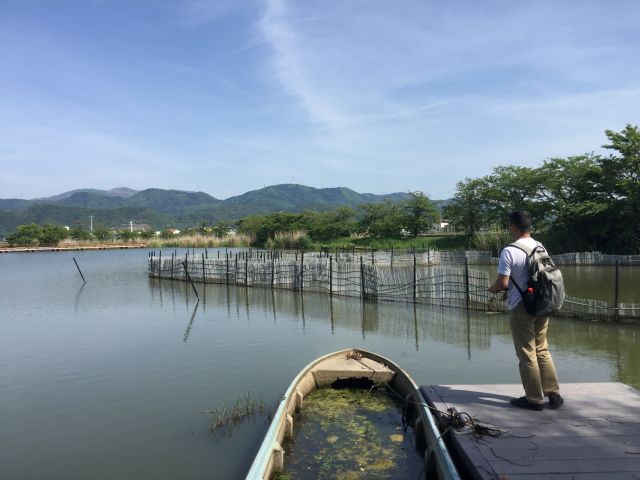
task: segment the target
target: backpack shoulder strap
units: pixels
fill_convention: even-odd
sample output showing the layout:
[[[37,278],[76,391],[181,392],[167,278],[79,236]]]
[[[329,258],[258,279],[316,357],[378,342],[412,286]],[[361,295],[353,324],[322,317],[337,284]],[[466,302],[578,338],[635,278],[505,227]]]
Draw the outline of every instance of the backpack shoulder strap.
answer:
[[[517,241],[508,245],[508,246],[516,248],[524,252],[527,256],[528,257],[531,255],[534,250],[540,246],[539,242],[536,247],[533,249],[529,247],[523,243],[521,243]]]
[[[537,241],[537,246],[533,249],[523,243],[519,243],[519,240],[508,245],[508,247],[513,247],[518,249],[524,252],[527,258],[527,264],[530,257],[535,249],[536,249],[541,245]],[[521,295],[524,295],[524,290],[520,288],[520,287],[512,276],[509,276],[512,282]]]

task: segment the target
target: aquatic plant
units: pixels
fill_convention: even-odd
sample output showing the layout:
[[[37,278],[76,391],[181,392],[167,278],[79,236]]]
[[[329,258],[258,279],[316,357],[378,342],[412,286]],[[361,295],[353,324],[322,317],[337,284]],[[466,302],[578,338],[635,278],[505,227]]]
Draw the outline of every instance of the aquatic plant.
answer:
[[[331,478],[348,480],[362,478],[406,478],[407,473],[413,479],[422,467],[422,459],[410,435],[404,435],[400,406],[382,389],[340,389],[326,388],[311,392],[305,400],[294,424],[294,438],[285,445],[285,473],[294,478],[312,478],[313,474],[318,478]]]
[[[212,433],[218,433],[229,434],[240,425],[247,420],[262,416],[269,422],[273,415],[273,408],[270,408],[265,401],[259,398],[253,398],[249,391],[247,394],[231,402],[226,402],[222,404],[215,409],[206,411],[209,415],[209,431]]]

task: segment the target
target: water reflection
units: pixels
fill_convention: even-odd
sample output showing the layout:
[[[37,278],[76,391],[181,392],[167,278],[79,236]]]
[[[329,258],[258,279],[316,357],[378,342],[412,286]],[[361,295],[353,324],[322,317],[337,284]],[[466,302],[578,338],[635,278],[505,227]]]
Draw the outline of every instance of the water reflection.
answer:
[[[76,252],[89,283],[82,288],[70,254],[1,256],[0,281],[0,446],[0,478],[127,478],[133,470],[142,479],[243,478],[267,426],[246,424],[232,438],[212,442],[202,411],[242,396],[249,389],[270,402],[278,400],[292,379],[306,363],[325,353],[349,347],[367,348],[393,359],[422,384],[517,383],[519,379],[506,315],[394,302],[374,302],[344,297],[272,289],[198,284],[199,303],[188,283],[147,278],[145,251]],[[640,387],[640,327],[561,319],[551,321],[550,344],[563,382],[620,381]]]
[[[193,295],[189,290],[184,288],[184,282],[153,279],[149,281],[150,290],[160,299],[170,291],[174,310],[181,301],[190,316],[190,326],[200,304],[204,315],[208,306],[223,307],[230,313],[234,308],[236,318],[240,318],[242,313],[248,322],[257,311],[267,312],[276,324],[280,315],[285,314],[299,320],[304,331],[309,321],[316,322],[326,321],[328,329],[334,334],[341,329],[359,331],[363,339],[372,334],[406,338],[412,338],[417,352],[422,341],[429,339],[465,348],[470,359],[472,350],[491,349],[491,337],[510,335],[508,325],[504,320],[504,315],[468,311],[461,309],[420,305],[398,302],[379,302],[320,294],[296,292],[284,289],[248,288],[240,286],[209,284],[203,286],[201,299],[192,309]]]
[[[198,310],[199,300],[194,307],[193,312],[191,316],[188,324],[184,334],[183,341],[185,343],[187,343],[194,321],[196,314],[197,308]]]
[[[78,308],[80,304],[80,300],[86,283],[83,283],[78,289],[76,294],[74,298],[74,312],[76,313],[78,312]]]
[[[245,318],[248,323],[260,312],[269,316],[275,326],[280,315],[287,315],[298,321],[303,332],[308,328],[309,322],[324,324],[333,336],[343,330],[358,332],[363,340],[372,335],[411,339],[416,353],[427,341],[434,341],[464,349],[468,361],[472,361],[476,352],[492,350],[492,341],[497,339],[509,345],[512,340],[505,314],[474,312],[460,309],[390,302],[361,301],[357,299],[287,290],[212,284],[201,285],[201,301],[193,304],[193,294],[184,286],[184,282],[152,279],[148,284],[162,306],[164,297],[170,294],[174,311],[182,303],[187,314],[187,325],[183,340],[189,339],[199,305],[203,315],[207,315],[207,307],[224,308],[229,316],[234,309],[236,319]],[[635,385],[640,385],[640,329],[634,326],[584,322],[567,319],[554,319],[551,324],[550,333],[553,351],[561,351],[572,355],[585,356],[608,362],[616,366],[616,380]]]

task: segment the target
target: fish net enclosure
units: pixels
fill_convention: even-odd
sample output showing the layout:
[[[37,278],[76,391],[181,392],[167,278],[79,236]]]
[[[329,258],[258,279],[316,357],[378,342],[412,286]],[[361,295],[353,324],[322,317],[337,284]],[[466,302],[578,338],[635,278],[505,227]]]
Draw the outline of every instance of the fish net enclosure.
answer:
[[[481,311],[501,312],[507,310],[501,294],[492,294],[487,291],[493,280],[486,271],[474,269],[473,265],[497,264],[497,260],[489,252],[459,251],[454,252],[426,251],[363,251],[280,252],[248,250],[209,257],[207,253],[178,256],[177,251],[165,256],[160,252],[150,252],[148,263],[148,275],[153,278],[256,287],[287,289],[303,292],[315,292],[383,301],[400,301],[471,309]],[[640,304],[615,302],[614,306],[604,301],[567,296],[559,316],[574,317],[633,323],[640,321]],[[633,256],[607,256],[605,261],[632,262]],[[558,263],[572,261],[570,257],[554,256]],[[574,260],[583,258],[576,256]]]

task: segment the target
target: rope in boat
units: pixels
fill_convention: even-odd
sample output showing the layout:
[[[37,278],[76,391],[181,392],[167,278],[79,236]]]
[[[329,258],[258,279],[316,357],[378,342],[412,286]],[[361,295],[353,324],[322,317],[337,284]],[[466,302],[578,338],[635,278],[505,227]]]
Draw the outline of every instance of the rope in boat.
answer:
[[[458,412],[455,408],[451,407],[445,412],[438,409],[425,403],[408,400],[401,395],[383,379],[381,379],[371,387],[370,391],[379,386],[383,385],[396,397],[402,402],[402,418],[403,428],[405,432],[408,426],[406,422],[406,408],[407,404],[412,404],[428,408],[432,412],[440,414],[443,418],[446,428],[440,435],[439,438],[443,437],[452,429],[460,429],[469,426],[471,431],[479,436],[487,436],[496,437],[506,433],[516,437],[506,430],[491,426],[485,425],[480,423],[467,412]],[[369,378],[373,381],[376,373],[375,369],[366,364],[362,361],[363,355],[359,352],[352,352],[347,355],[347,359],[351,359],[356,361],[366,368],[372,371],[372,375]],[[517,437],[520,438],[531,438],[529,437]],[[445,422],[444,418],[448,418]]]

